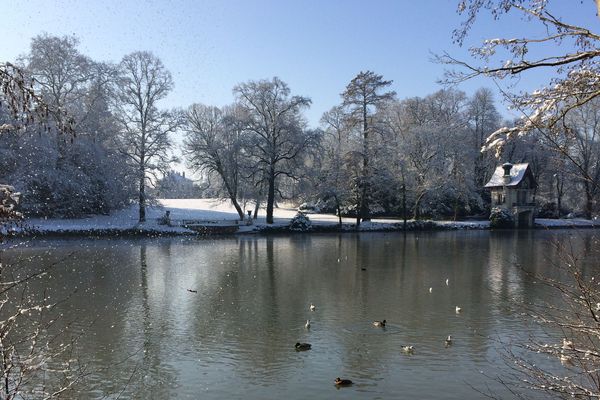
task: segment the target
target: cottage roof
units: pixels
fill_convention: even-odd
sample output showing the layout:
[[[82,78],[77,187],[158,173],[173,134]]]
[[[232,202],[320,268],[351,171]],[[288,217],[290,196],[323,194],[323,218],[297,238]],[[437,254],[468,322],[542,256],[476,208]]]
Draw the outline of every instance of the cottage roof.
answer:
[[[529,163],[520,163],[518,164],[513,164],[510,170],[510,182],[505,184],[503,180],[504,170],[502,165],[497,167],[488,183],[483,187],[489,188],[507,186],[517,186],[524,178],[529,167]]]

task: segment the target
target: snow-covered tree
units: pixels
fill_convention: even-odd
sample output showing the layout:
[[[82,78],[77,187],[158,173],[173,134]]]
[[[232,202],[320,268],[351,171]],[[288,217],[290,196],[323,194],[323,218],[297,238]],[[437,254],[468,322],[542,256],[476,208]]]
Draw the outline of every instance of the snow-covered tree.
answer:
[[[494,101],[494,96],[491,90],[487,88],[481,88],[476,91],[468,102],[467,107],[468,128],[470,132],[471,140],[466,143],[471,143],[469,151],[473,153],[474,160],[474,182],[482,194],[484,193],[484,186],[491,176],[496,166],[496,161],[489,152],[482,152],[481,150],[488,136],[500,128],[501,118]]]
[[[164,99],[173,88],[173,81],[170,73],[164,66],[161,60],[150,52],[141,51],[132,53],[124,57],[119,65],[119,74],[115,84],[115,112],[119,133],[118,142],[119,150],[126,155],[136,170],[136,179],[138,187],[139,221],[144,222],[146,218],[145,208],[147,200],[146,188],[151,178],[158,178],[157,173],[167,171],[170,159],[169,150],[171,146],[170,134],[176,131],[180,123],[180,118],[176,112],[158,109],[159,101]]]
[[[29,90],[34,90],[48,109],[44,124],[27,124],[18,133],[15,129],[0,137],[0,151],[3,157],[0,163],[0,176],[23,192],[23,212],[48,216],[75,216],[92,213],[107,212],[126,203],[131,195],[130,186],[123,183],[129,171],[123,159],[111,145],[111,138],[115,135],[114,121],[108,105],[109,99],[108,91],[114,70],[110,65],[94,62],[78,51],[76,38],[41,35],[33,39],[30,51],[21,58],[23,79],[29,84]],[[0,110],[0,120],[5,124],[15,124],[15,117]]]
[[[348,120],[346,114],[341,106],[336,106],[324,113],[321,119],[321,124],[324,128],[324,133],[320,145],[321,152],[320,163],[320,171],[314,175],[316,180],[314,184],[318,199],[322,199],[326,202],[332,201],[339,219],[340,228],[342,223],[342,207],[350,206],[351,194],[351,176],[347,155],[350,150],[349,137],[349,133],[351,129],[348,125]]]
[[[522,76],[533,70],[543,69],[549,78],[546,83],[535,91],[512,93],[508,90],[506,97],[512,107],[523,114],[518,124],[500,128],[487,138],[485,147],[500,157],[503,148],[510,140],[523,135],[538,135],[543,137],[542,143],[554,151],[563,153],[567,160],[574,161],[566,149],[555,139],[564,133],[568,135],[573,133],[562,126],[570,114],[600,96],[600,35],[594,32],[595,27],[581,26],[569,21],[569,16],[558,15],[551,2],[544,0],[464,0],[459,2],[459,12],[467,17],[464,22],[454,33],[455,41],[462,45],[468,39],[470,30],[477,20],[488,14],[498,21],[508,14],[519,16],[530,25],[538,28],[535,34],[527,35],[517,32],[508,37],[488,39],[470,48],[474,61],[459,60],[446,53],[439,57],[440,61],[459,68],[447,73],[446,80],[450,82],[459,82],[477,76],[486,76],[499,81]],[[597,180],[575,162],[575,169],[589,185],[597,186]],[[573,2],[572,7],[586,7],[589,14],[597,11],[590,2]]]
[[[343,101],[342,105],[345,107],[354,126],[359,127],[362,139],[362,148],[360,149],[362,161],[361,170],[359,174],[358,189],[360,193],[358,197],[356,226],[360,225],[361,219],[369,220],[369,198],[371,194],[370,182],[372,175],[371,156],[373,137],[372,114],[382,105],[395,97],[395,91],[386,91],[393,81],[385,81],[382,76],[371,71],[361,72],[353,78],[341,95]]]
[[[275,77],[270,80],[251,81],[237,85],[233,90],[239,105],[246,115],[245,127],[248,137],[248,150],[251,155],[253,163],[250,168],[250,175],[257,178],[257,184],[264,184],[267,188],[266,220],[268,224],[273,223],[273,210],[276,194],[281,194],[279,188],[279,180],[284,177],[296,179],[297,162],[301,162],[301,155],[314,140],[314,132],[306,130],[306,124],[302,111],[311,105],[310,99],[302,96],[292,96],[288,85],[279,78]]]
[[[67,333],[66,329],[59,326],[60,315],[54,310],[56,303],[49,300],[45,293],[33,292],[27,287],[29,283],[47,274],[55,264],[41,262],[32,269],[25,269],[22,265],[7,263],[2,259],[2,253],[0,249],[0,313],[3,317],[0,321],[0,398],[5,399],[20,399],[26,397],[50,398],[57,397],[71,388],[83,375],[82,368],[76,364],[72,351],[75,339]],[[24,71],[10,64],[0,64],[0,86],[2,90],[0,106],[0,137],[20,134],[32,128],[46,132],[48,126],[55,122],[48,120],[51,109],[34,89],[32,83],[26,83]],[[12,186],[0,184],[0,243],[4,238],[7,227],[23,217],[17,210],[19,195]],[[70,362],[48,368],[48,363],[56,357],[66,355]],[[10,120],[8,124],[1,119]],[[61,132],[70,135],[68,131]]]
[[[590,219],[594,210],[594,206],[600,193],[600,98],[596,98],[574,109],[567,114],[561,128],[558,132],[565,136],[559,153],[567,156],[575,168],[572,176],[576,177],[577,183],[582,186],[585,199],[583,206],[586,218]],[[561,141],[559,137],[555,142]]]

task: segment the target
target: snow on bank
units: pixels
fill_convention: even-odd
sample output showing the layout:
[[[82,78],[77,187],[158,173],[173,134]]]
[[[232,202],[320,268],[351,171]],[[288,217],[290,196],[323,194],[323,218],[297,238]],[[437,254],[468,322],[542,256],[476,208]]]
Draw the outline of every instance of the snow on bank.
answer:
[[[568,219],[546,219],[538,218],[534,220],[537,227],[548,228],[600,228],[600,220],[595,219],[591,220],[584,219],[580,218]]]
[[[27,224],[34,233],[45,234],[126,234],[130,233],[153,234],[194,234],[195,232],[182,227],[161,225],[158,220],[164,216],[166,211],[170,211],[170,219],[175,223],[184,220],[194,220],[226,225],[237,224],[238,214],[228,201],[216,199],[161,199],[156,206],[149,206],[146,211],[147,222],[139,224],[137,204],[108,215],[97,215],[79,219],[28,219]],[[274,209],[274,224],[267,225],[265,219],[265,210],[261,209],[257,220],[251,225],[247,225],[243,222],[239,223],[239,233],[259,232],[265,230],[284,230],[297,212],[296,208],[283,206]],[[408,220],[407,227],[411,230],[424,230],[489,229],[489,221],[416,221]],[[600,221],[592,221],[581,219],[558,220],[544,219],[536,219],[536,226],[542,228],[569,228],[600,227]],[[363,222],[360,226],[361,231],[403,230],[403,220],[378,218],[368,222]],[[338,217],[330,214],[309,214],[314,231],[334,230],[338,223]],[[342,218],[343,230],[354,231],[355,218]]]

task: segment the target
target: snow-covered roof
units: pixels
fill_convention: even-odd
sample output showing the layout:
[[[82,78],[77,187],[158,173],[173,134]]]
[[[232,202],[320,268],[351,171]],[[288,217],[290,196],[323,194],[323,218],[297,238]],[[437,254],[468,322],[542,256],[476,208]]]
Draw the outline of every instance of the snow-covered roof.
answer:
[[[504,174],[504,170],[502,165],[497,167],[488,183],[484,187],[488,188],[506,186],[516,186],[522,181],[526,174],[528,167],[528,163],[520,163],[518,164],[513,164],[510,170],[510,182],[505,183],[503,178]]]

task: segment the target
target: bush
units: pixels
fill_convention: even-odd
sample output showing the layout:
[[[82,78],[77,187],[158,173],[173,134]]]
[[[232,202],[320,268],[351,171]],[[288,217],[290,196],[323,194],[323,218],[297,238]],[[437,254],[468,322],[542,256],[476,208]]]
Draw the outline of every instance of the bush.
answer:
[[[292,219],[290,222],[289,227],[290,230],[293,231],[305,232],[311,230],[312,224],[310,220],[307,215],[299,211]]]
[[[514,220],[511,214],[505,209],[497,207],[492,208],[489,219],[491,228],[510,228],[514,226]]]

